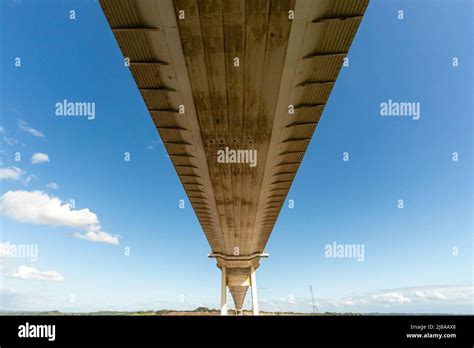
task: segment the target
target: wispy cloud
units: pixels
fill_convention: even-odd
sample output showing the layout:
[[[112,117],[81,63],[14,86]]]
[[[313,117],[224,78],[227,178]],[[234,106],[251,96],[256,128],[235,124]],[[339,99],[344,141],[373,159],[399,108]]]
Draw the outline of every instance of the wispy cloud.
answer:
[[[25,171],[24,171],[19,168],[15,166],[9,166],[11,167],[0,168],[0,180],[20,180],[25,173]]]
[[[147,150],[152,150],[160,143],[158,142],[154,140],[153,140],[150,145],[147,146]]]
[[[63,202],[57,197],[51,197],[47,194],[41,191],[23,191],[8,191],[0,197],[0,213],[9,218],[18,222],[58,226],[67,226],[85,231],[84,235],[76,232],[75,237],[96,242],[101,242],[118,245],[119,241],[118,237],[102,231],[97,215],[86,208],[78,210],[74,210],[69,204]]]
[[[10,146],[14,146],[20,144],[21,146],[25,146],[26,145],[15,138],[10,136],[7,136],[7,132],[5,128],[2,126],[0,126],[0,135],[3,135],[2,140],[3,138],[4,143],[5,143]],[[3,149],[2,151],[4,151]]]
[[[19,123],[19,127],[24,131],[36,137],[44,138],[46,136],[42,132],[27,125],[28,124],[24,121],[20,120]]]
[[[73,235],[77,238],[87,240],[93,242],[102,242],[110,244],[118,245],[119,244],[118,237],[102,231],[93,231],[91,230],[81,234],[77,232]]]
[[[48,188],[54,190],[58,190],[60,187],[61,186],[56,183],[52,182],[53,183],[49,183],[45,186]]]
[[[33,164],[40,164],[46,162],[50,162],[49,157],[47,154],[43,153],[35,153],[32,155],[31,162]]]
[[[436,286],[414,287],[394,289],[384,290],[372,293],[362,296],[351,297],[344,299],[352,304],[358,304],[375,303],[391,305],[392,304],[421,303],[425,303],[433,301],[452,301],[468,302],[472,300],[473,292],[473,285],[442,285],[440,286]]]
[[[33,180],[38,178],[33,174],[31,174],[29,175],[23,180],[23,184],[26,186]]]
[[[0,180],[6,180],[21,181],[24,186],[28,185],[33,179],[37,179],[37,178],[34,174],[30,174],[25,177],[26,173],[25,171],[15,166],[11,166],[9,167],[4,167],[0,168]]]
[[[16,138],[10,137],[8,137],[4,136],[3,139],[5,143],[11,146],[17,145],[19,142]]]
[[[426,312],[453,312],[454,305],[457,308],[464,308],[464,312],[468,312],[472,311],[472,304],[474,289],[472,284],[460,284],[458,285],[445,285],[401,288],[382,290],[359,295],[337,298],[316,298],[315,302],[321,312],[361,312],[365,313],[376,312],[403,312],[407,313]],[[311,312],[312,308],[312,302],[311,298],[305,298],[290,296],[287,298],[281,298],[277,300],[264,298],[260,299],[262,310],[275,311]]]
[[[0,289],[0,297],[2,300],[2,310],[17,311],[25,310],[29,311],[33,310],[40,311],[47,309],[54,308],[58,305],[58,297],[49,295],[49,296],[40,294],[38,291],[30,292],[25,292],[15,289],[7,287],[1,286]]]
[[[63,276],[59,273],[55,271],[40,271],[32,267],[22,265],[18,269],[12,276],[14,278],[25,280],[53,281],[60,282],[64,280]]]

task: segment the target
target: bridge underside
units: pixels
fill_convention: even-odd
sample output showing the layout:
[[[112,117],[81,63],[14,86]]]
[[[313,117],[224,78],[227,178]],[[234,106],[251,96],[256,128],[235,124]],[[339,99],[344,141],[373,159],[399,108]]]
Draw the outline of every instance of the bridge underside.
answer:
[[[277,218],[317,125],[366,8],[369,0],[103,0],[99,0],[103,10],[153,120],[210,245],[218,266],[223,272],[222,282],[223,310],[226,314],[225,291],[229,288],[237,310],[241,310],[247,289],[252,285],[254,312],[258,313],[255,272]]]

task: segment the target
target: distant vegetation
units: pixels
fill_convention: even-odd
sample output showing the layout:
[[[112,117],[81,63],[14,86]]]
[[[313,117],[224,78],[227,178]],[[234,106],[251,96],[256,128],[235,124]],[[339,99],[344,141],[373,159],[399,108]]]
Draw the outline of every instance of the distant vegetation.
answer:
[[[128,311],[106,311],[90,312],[86,313],[82,312],[61,312],[57,310],[41,312],[26,312],[0,311],[0,315],[29,315],[52,316],[70,315],[76,316],[207,316],[220,315],[220,310],[216,309],[210,309],[206,307],[199,307],[193,310],[182,311],[166,309],[156,310],[126,312]],[[319,316],[345,316],[362,315],[359,313],[337,313],[333,312],[317,313],[274,312],[264,312],[260,311],[260,315],[283,316],[292,316],[297,315],[310,316],[314,315]],[[252,315],[252,310],[244,310],[242,315]],[[229,315],[234,315],[235,311],[233,310],[229,310]]]

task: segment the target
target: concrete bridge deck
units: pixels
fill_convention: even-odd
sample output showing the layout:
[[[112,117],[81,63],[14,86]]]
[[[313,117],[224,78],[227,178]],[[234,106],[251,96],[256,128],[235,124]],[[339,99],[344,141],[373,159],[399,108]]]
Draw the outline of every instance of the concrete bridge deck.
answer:
[[[118,0],[100,0],[101,6],[153,120],[205,234],[222,275],[222,314],[227,314],[226,289],[230,290],[236,309],[240,312],[248,287],[252,288],[254,314],[258,314],[255,273],[280,211],[312,137],[368,4],[367,0]],[[240,151],[241,157],[256,155],[256,165],[244,160],[237,161],[230,151]],[[219,160],[220,151],[226,151],[225,161]]]

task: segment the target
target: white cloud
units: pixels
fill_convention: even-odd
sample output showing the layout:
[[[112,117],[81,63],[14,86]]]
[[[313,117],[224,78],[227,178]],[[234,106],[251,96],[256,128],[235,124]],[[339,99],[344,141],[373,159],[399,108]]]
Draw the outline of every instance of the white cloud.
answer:
[[[48,184],[47,183],[46,187],[53,190],[57,190],[61,187],[56,183],[53,182]]]
[[[6,216],[14,220],[21,222],[26,222],[38,224],[59,225],[75,227],[85,227],[89,225],[93,225],[98,224],[97,216],[88,209],[75,210],[71,210],[68,204],[63,204],[59,198],[55,197],[50,197],[41,191],[8,191],[0,197],[0,211]]]
[[[11,146],[16,145],[18,144],[18,140],[12,137],[6,137],[4,136],[3,138],[4,142]]]
[[[40,271],[32,267],[22,265],[18,269],[12,276],[12,277],[24,280],[30,280],[53,281],[58,281],[60,282],[64,280],[63,276],[59,273],[55,271]]]
[[[21,180],[22,184],[24,185],[28,185],[33,179],[37,179],[35,175],[31,174],[25,177],[26,172],[15,166],[11,166],[11,167],[0,168],[0,180]]]
[[[73,235],[77,238],[86,240],[94,242],[102,242],[116,245],[120,244],[117,236],[114,236],[105,232],[101,231],[96,232],[92,231],[89,231],[83,234],[77,232]]]
[[[49,157],[47,154],[41,153],[34,153],[31,159],[31,163],[34,164],[38,164],[46,162],[49,162]]]
[[[0,168],[0,180],[17,180],[21,179],[23,174],[25,174],[25,172],[19,168],[14,166],[10,166],[12,167]]]
[[[0,134],[5,134],[5,128],[4,127],[0,126]]]
[[[41,191],[18,191],[8,191],[0,197],[0,213],[18,222],[58,226],[66,226],[83,230],[87,232],[82,239],[118,245],[118,237],[102,231],[96,214],[92,212],[87,208],[78,210],[71,209],[70,205],[61,201],[58,197],[51,197],[47,194]]]
[[[431,302],[463,302],[464,300],[468,300],[473,297],[474,290],[472,285],[442,285],[440,286],[435,286],[417,287],[383,290],[363,295],[346,298],[331,300],[331,304],[338,305],[352,305],[383,304],[387,305],[406,304],[419,304]]]
[[[28,185],[33,179],[37,179],[37,177],[35,175],[31,174],[27,176],[23,182],[24,185]]]
[[[472,299],[474,295],[474,287],[467,285],[460,285],[456,286],[443,286],[421,287],[413,289],[404,289],[407,294],[415,301],[460,301]]]
[[[446,285],[402,288],[385,290],[347,297],[335,298],[319,298],[315,299],[317,306],[321,312],[358,312],[369,313],[373,312],[420,313],[445,313],[472,312],[472,301],[474,293],[474,288],[472,284],[461,284],[457,285]],[[283,297],[278,300],[261,299],[261,309],[268,311],[281,311],[308,312],[312,311],[312,302],[311,298],[294,297],[291,301]]]
[[[391,292],[387,293],[377,294],[371,296],[371,299],[378,302],[387,303],[408,303],[412,302],[410,298],[405,295],[405,294],[397,292]]]
[[[33,128],[28,126],[26,122],[20,120],[19,123],[19,127],[26,132],[32,135],[37,137],[44,138],[45,136],[42,132]]]

